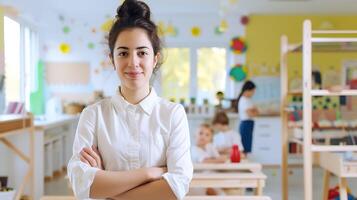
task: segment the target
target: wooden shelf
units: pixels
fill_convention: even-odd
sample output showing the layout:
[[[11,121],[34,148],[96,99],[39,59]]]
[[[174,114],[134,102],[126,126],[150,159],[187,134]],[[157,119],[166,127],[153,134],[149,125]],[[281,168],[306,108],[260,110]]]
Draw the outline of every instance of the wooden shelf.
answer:
[[[355,145],[311,145],[311,151],[316,152],[338,152],[353,151],[357,151],[357,146]]]
[[[337,92],[335,92],[327,90],[311,90],[311,95],[314,96],[357,96],[357,90],[344,90]]]
[[[331,37],[333,38],[321,37],[322,38],[318,37],[313,37],[312,39],[311,37],[311,42],[314,43],[341,43],[345,42],[346,43],[357,42],[357,38],[337,38],[337,37],[335,38]]]
[[[338,42],[331,42],[327,43],[313,43],[312,46],[312,51],[315,52],[319,52],[324,53],[324,52],[328,53],[333,52],[357,52],[357,43],[353,42],[342,42],[344,43]],[[302,44],[298,44],[296,45],[289,45],[289,48],[290,52],[298,53],[299,51],[301,54],[302,50]]]

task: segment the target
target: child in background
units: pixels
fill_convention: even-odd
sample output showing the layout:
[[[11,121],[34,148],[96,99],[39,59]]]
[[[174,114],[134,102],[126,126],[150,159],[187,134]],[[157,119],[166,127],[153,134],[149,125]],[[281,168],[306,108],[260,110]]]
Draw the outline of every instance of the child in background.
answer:
[[[244,84],[238,97],[238,111],[240,119],[240,122],[239,131],[241,135],[242,141],[244,148],[244,152],[246,155],[252,151],[253,130],[254,126],[254,122],[253,118],[257,116],[258,114],[258,110],[253,103],[251,99],[255,92],[256,87],[254,83],[253,82],[248,80]]]
[[[193,164],[194,163],[223,163],[227,160],[224,156],[221,156],[215,147],[212,143],[213,134],[213,130],[211,126],[208,124],[201,124],[200,127],[197,137],[196,145],[193,146],[191,151]]]
[[[212,123],[213,127],[218,133],[215,134],[213,140],[214,145],[216,146],[220,154],[227,155],[229,156],[233,145],[236,144],[238,145],[240,151],[243,152],[244,149],[242,144],[240,134],[235,131],[229,128],[229,119],[226,113],[224,112],[217,112],[214,117]]]
[[[192,146],[191,153],[191,158],[193,163],[223,163],[228,159],[225,157],[220,155],[216,148],[215,147],[212,143],[213,135],[213,131],[212,127],[208,124],[201,124],[200,127],[199,131],[197,135],[196,145]],[[197,188],[193,189],[190,189],[189,195],[223,195],[225,194],[223,190],[222,189],[214,188],[200,189],[202,188]]]

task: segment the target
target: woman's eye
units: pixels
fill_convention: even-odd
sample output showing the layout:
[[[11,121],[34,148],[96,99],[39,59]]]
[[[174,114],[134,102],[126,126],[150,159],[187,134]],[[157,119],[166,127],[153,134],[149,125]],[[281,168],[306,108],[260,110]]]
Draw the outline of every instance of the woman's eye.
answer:
[[[140,51],[142,52],[138,52],[139,57],[140,56],[144,56],[148,54],[144,51]]]
[[[119,51],[118,56],[123,57],[127,55],[127,52],[120,52]]]

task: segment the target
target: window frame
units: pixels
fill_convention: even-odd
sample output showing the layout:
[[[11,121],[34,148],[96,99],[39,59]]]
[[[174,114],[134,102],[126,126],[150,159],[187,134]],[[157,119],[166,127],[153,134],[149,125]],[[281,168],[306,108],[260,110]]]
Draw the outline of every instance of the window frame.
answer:
[[[192,44],[188,45],[180,44],[174,44],[176,45],[171,45],[164,48],[185,48],[189,49],[189,58],[190,70],[189,93],[189,98],[194,97],[197,99],[198,92],[199,88],[198,83],[198,50],[202,48],[220,48],[225,49],[226,53],[226,73],[228,74],[229,71],[234,59],[234,57],[231,53],[228,47],[221,44]],[[235,83],[227,77],[226,76],[225,83],[225,87],[224,92],[226,97],[236,98],[235,97]],[[162,75],[160,70],[156,78],[158,79],[159,84],[155,85],[155,86],[160,94],[161,91],[161,87]],[[202,102],[198,102],[196,103],[200,103]],[[213,102],[209,103],[213,104]],[[189,100],[188,98],[186,101]]]
[[[6,17],[18,23],[20,27],[20,58],[19,62],[20,66],[19,65],[20,71],[20,98],[18,101],[24,102],[26,111],[30,111],[30,96],[31,92],[36,91],[38,87],[37,82],[37,63],[40,59],[39,46],[39,35],[37,27],[28,21],[18,16],[13,16],[5,13],[3,17],[4,18]],[[25,33],[27,28],[29,31],[29,36],[30,42],[29,40],[30,52],[28,53],[29,59],[29,66],[26,66],[26,54]],[[26,84],[30,84],[29,91],[26,90]],[[26,74],[26,70],[28,70],[29,76],[27,78]],[[5,96],[5,107],[8,103]],[[3,70],[6,71],[6,65]],[[4,91],[5,95],[6,97],[6,91]]]

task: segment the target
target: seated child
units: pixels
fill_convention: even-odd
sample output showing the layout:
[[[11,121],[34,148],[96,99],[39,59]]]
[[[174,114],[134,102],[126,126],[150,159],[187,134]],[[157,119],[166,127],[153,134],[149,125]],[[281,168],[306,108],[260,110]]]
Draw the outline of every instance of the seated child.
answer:
[[[214,117],[212,123],[213,127],[217,133],[215,134],[213,139],[213,143],[217,148],[220,154],[227,155],[229,156],[233,145],[236,144],[238,145],[240,152],[243,152],[243,147],[240,134],[233,130],[229,128],[229,119],[226,113],[224,112],[217,112]]]
[[[209,124],[201,124],[200,127],[199,131],[197,135],[196,145],[193,145],[191,151],[191,156],[193,163],[223,163],[228,159],[224,156],[221,156],[218,152],[214,145],[212,143],[213,134],[213,130]],[[219,189],[207,188],[209,189],[200,189],[196,188],[194,189],[190,189],[189,195],[224,195],[224,194],[223,190]]]
[[[213,134],[213,130],[209,124],[201,124],[200,127],[199,131],[197,136],[196,145],[192,146],[191,152],[192,156],[192,159],[193,163],[223,163],[225,162],[227,158],[223,156],[221,156],[215,147],[212,143]]]

